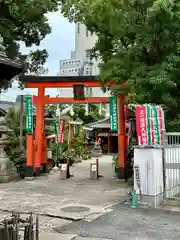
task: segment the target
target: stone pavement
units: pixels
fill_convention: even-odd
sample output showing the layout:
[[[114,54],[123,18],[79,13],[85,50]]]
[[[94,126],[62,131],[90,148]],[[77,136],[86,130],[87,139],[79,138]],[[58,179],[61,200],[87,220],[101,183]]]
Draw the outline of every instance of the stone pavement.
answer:
[[[66,180],[60,180],[59,176],[59,172],[53,172],[48,176],[37,178],[31,181],[24,180],[19,182],[14,182],[0,185],[0,217],[4,217],[5,212],[17,211],[25,214],[32,212],[36,214],[40,214],[40,231],[53,232],[53,228],[75,221],[83,219],[87,221],[91,221],[101,215],[111,211],[111,206],[121,202],[126,199],[127,193],[129,191],[129,187],[124,182],[116,180],[113,176],[111,156],[105,156],[99,159],[100,167],[100,175],[105,176],[97,180],[89,180],[89,167],[90,163],[95,162],[95,159],[81,162],[83,163],[75,164],[70,171],[75,176]]]

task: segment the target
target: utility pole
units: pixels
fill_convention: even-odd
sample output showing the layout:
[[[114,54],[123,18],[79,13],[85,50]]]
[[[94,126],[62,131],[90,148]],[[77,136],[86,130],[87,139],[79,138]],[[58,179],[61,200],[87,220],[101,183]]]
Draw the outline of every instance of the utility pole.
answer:
[[[23,125],[24,111],[24,95],[21,95],[20,108],[20,147],[21,151],[23,148]]]

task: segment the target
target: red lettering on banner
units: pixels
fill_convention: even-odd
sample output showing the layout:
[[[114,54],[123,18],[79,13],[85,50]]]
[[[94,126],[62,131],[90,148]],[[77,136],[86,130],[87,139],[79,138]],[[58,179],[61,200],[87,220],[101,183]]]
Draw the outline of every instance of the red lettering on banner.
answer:
[[[138,106],[136,109],[136,126],[137,134],[139,142],[139,145],[147,145],[148,141],[146,125],[146,111],[145,106]]]
[[[63,144],[64,142],[64,136],[65,124],[65,120],[60,120],[59,126],[58,141],[59,144]]]

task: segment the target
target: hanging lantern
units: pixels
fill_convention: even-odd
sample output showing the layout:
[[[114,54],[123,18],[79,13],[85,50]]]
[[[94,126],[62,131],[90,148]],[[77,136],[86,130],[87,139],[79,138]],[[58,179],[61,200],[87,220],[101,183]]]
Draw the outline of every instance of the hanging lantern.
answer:
[[[74,124],[73,127],[73,136],[76,137],[79,135],[79,125],[78,124]]]
[[[100,103],[99,110],[99,115],[102,116],[102,103]]]
[[[73,103],[70,108],[70,115],[73,116],[74,116],[74,114]]]
[[[85,104],[85,116],[88,116],[89,112],[89,108],[88,104]]]

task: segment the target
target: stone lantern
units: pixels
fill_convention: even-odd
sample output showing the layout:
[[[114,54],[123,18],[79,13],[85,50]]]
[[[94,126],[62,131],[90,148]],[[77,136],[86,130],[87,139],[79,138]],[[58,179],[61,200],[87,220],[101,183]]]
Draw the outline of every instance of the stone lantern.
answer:
[[[14,165],[9,159],[7,155],[4,150],[4,149],[7,145],[9,142],[7,133],[13,131],[9,129],[4,118],[5,117],[0,117],[0,182],[7,182],[16,179],[18,176],[16,169],[14,166]]]

